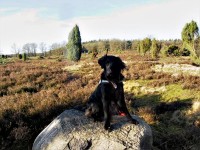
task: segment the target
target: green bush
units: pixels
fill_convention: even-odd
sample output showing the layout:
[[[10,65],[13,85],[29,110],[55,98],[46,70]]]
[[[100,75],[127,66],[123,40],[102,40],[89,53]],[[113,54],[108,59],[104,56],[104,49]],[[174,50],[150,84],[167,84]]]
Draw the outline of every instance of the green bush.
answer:
[[[160,47],[158,43],[154,38],[152,41],[151,49],[150,50],[152,59],[153,58],[157,58],[158,56],[158,52],[159,54]]]
[[[152,42],[150,38],[146,38],[141,41],[140,42],[140,47],[139,45],[138,50],[140,53],[141,54],[144,56],[148,50],[149,52],[151,47]]]
[[[26,53],[22,53],[24,54],[22,55],[23,61],[26,61],[27,60],[27,56]]]
[[[162,47],[161,52],[162,57],[173,56],[180,56],[181,55],[179,47],[174,45],[170,45],[169,47],[165,46]]]
[[[18,57],[20,59],[22,59],[22,54],[19,54]]]
[[[179,56],[180,55],[179,48],[178,46],[172,45],[170,47],[169,45],[167,52],[169,56]]]
[[[167,57],[168,56],[168,52],[166,51],[168,51],[168,47],[165,45],[161,48],[160,53],[162,57]]]
[[[190,51],[188,49],[184,48],[180,51],[180,55],[183,56],[190,56]]]

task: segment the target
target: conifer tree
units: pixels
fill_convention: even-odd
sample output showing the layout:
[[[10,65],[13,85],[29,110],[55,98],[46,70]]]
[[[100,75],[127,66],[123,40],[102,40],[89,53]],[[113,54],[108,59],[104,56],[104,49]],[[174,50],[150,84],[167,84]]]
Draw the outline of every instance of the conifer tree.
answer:
[[[147,38],[143,39],[140,43],[140,53],[143,55],[145,55],[147,51],[150,51],[151,46],[151,42],[152,42],[150,38]]]
[[[67,51],[67,58],[70,60],[75,61],[79,61],[81,57],[82,46],[81,42],[81,38],[79,28],[76,24],[75,26],[69,34],[68,38]]]
[[[192,55],[195,57],[197,56],[196,53],[195,46],[194,48],[194,43],[195,37],[198,37],[199,35],[199,29],[196,22],[194,21],[189,22],[191,23],[186,23],[186,24],[183,29],[181,34],[183,42],[183,48],[186,48],[190,50]]]
[[[155,38],[154,40],[153,38],[151,48],[150,50],[152,59],[153,58],[157,58],[158,56],[159,51],[159,47],[157,42]]]

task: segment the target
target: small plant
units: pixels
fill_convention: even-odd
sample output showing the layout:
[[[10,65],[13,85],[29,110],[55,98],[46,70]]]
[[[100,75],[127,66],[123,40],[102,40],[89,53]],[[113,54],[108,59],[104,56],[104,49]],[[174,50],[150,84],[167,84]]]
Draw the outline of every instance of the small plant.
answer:
[[[98,54],[97,45],[93,45],[95,46],[92,48],[92,57],[93,59],[97,57]]]
[[[24,54],[22,55],[23,61],[26,61],[27,60],[27,56],[26,53],[22,53]]]
[[[18,57],[20,59],[22,59],[22,54],[19,54]]]

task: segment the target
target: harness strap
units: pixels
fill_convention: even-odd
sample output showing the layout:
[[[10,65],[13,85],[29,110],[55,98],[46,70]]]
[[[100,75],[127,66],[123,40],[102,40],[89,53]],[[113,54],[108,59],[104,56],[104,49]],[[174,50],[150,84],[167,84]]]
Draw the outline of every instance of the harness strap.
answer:
[[[101,80],[100,79],[99,84],[102,83],[109,83],[109,81],[107,80]]]
[[[115,83],[114,83],[107,80],[101,80],[100,79],[99,84],[104,83],[111,83],[116,90],[117,86]]]

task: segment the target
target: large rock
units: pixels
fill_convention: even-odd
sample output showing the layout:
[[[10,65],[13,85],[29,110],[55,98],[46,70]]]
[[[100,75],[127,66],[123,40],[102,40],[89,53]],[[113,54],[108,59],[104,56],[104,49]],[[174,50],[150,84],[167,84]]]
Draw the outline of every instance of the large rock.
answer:
[[[104,130],[102,122],[94,123],[92,119],[88,119],[85,117],[83,112],[76,110],[72,109],[70,110],[66,110],[55,119],[38,135],[33,144],[33,150],[87,150],[85,149],[94,150],[122,150],[126,149],[137,150],[150,150],[152,143],[152,132],[150,126],[137,116],[132,117],[139,121],[139,125],[130,124],[132,123],[127,122],[126,117],[113,116],[112,124],[114,128],[112,132],[108,132]]]

